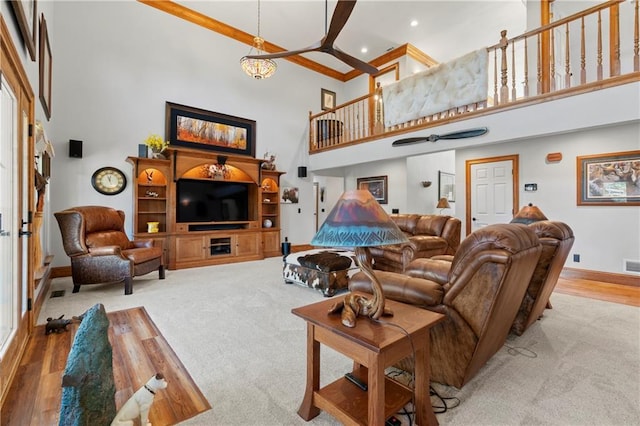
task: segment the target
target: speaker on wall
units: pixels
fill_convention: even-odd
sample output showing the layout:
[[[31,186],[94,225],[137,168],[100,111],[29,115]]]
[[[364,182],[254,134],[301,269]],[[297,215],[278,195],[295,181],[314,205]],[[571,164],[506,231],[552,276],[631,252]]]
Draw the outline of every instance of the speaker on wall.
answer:
[[[69,157],[76,158],[82,158],[82,147],[83,141],[79,140],[69,140]]]
[[[301,178],[307,177],[307,167],[303,166],[299,166],[298,169],[298,177]]]

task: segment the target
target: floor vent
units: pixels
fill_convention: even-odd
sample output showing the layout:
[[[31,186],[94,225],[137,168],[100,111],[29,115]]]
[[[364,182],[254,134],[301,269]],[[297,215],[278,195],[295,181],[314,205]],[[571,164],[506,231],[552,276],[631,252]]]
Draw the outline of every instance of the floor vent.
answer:
[[[623,259],[624,268],[623,269],[624,271],[629,273],[640,274],[640,261],[637,260]]]
[[[65,290],[55,290],[51,292],[50,298],[52,298],[63,297],[65,294]]]

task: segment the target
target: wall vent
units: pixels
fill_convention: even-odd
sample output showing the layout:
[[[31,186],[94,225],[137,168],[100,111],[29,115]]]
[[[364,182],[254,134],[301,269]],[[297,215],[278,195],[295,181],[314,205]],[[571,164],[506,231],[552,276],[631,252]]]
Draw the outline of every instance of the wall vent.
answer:
[[[623,271],[629,273],[637,274],[640,275],[640,260],[637,260],[623,259]]]

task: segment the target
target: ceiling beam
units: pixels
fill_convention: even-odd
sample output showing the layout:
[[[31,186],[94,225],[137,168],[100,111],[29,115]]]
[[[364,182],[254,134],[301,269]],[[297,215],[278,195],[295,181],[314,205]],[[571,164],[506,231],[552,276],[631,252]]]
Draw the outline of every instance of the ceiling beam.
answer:
[[[253,47],[255,36],[229,25],[169,0],[138,0],[139,2],[208,29]],[[344,82],[344,74],[326,66],[300,56],[292,56],[283,59],[317,72]],[[277,53],[287,50],[265,40],[264,45],[265,52],[270,53]]]
[[[255,36],[170,0],[137,0],[139,2],[197,25],[233,39],[249,46],[253,46]],[[316,72],[343,82],[348,81],[363,74],[360,70],[353,70],[343,73],[299,55],[280,58]],[[378,67],[406,55],[407,55],[428,67],[439,63],[410,44],[405,44],[370,61],[371,65]],[[263,45],[265,53],[276,53],[286,51],[286,49],[265,40]]]

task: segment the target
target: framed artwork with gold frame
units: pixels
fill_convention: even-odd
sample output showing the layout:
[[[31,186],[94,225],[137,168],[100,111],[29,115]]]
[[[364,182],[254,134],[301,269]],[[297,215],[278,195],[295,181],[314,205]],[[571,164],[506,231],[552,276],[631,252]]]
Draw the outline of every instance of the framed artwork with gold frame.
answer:
[[[640,150],[632,151],[599,154],[584,156],[577,156],[577,205],[612,206],[640,206]]]

